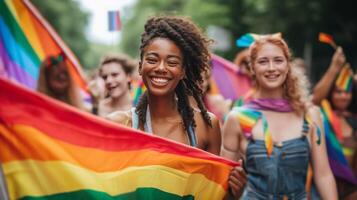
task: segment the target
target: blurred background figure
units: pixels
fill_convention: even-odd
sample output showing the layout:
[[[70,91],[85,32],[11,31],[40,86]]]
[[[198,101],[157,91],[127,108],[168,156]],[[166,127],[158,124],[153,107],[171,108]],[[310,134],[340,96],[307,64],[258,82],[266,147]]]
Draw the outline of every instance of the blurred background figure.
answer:
[[[98,115],[104,117],[110,113],[114,111],[122,110],[129,110],[133,104],[131,95],[130,90],[133,70],[136,69],[136,65],[134,61],[129,57],[125,55],[121,54],[108,54],[103,57],[99,67],[99,75],[104,82],[105,90],[103,99],[97,100],[98,104]],[[97,97],[100,98],[100,95]]]
[[[62,53],[55,56],[50,56],[45,59],[42,63],[40,67],[37,89],[40,92],[56,99],[63,102],[73,106],[82,110],[84,110],[84,105],[81,97],[80,96],[80,90],[74,82],[69,74],[68,68],[66,62],[66,56]]]
[[[206,71],[202,72],[202,75],[203,81],[201,85],[202,92],[203,94],[202,98],[203,102],[207,109],[209,111],[216,115],[218,119],[222,122],[223,122],[225,117],[228,113],[230,110],[232,103],[233,102],[229,99],[224,99],[224,98],[220,93],[216,94],[210,93],[210,85],[211,73],[212,73],[210,68],[208,71]],[[193,102],[194,105],[197,104]],[[194,107],[198,108],[199,107],[195,106]]]
[[[353,83],[352,70],[349,75],[344,77],[345,83],[351,82],[349,87],[343,87],[338,83],[340,78],[344,74],[343,70],[350,69],[349,65],[346,61],[345,55],[341,47],[338,47],[334,54],[330,65],[328,69],[320,80],[316,85],[313,91],[313,102],[317,105],[322,105],[324,111],[331,107],[331,116],[327,116],[326,120],[330,125],[332,134],[336,136],[342,147],[343,155],[351,168],[353,173],[347,179],[343,176],[341,177],[337,172],[337,170],[333,170],[336,178],[339,196],[340,199],[357,199],[357,183],[349,180],[349,178],[356,180],[357,170],[357,156],[356,152],[357,144],[357,117],[356,119],[357,108],[356,83]],[[329,161],[333,163],[337,161]],[[332,145],[327,145],[328,148]]]
[[[245,49],[237,53],[233,62],[238,66],[239,71],[243,74],[245,74],[251,77],[251,75],[249,69],[249,50],[247,49]]]

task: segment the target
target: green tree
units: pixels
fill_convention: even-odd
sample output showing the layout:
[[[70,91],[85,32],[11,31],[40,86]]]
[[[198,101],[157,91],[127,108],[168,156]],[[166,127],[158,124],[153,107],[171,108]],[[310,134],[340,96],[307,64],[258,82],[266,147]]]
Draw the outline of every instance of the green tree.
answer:
[[[69,0],[63,0],[59,1],[55,0],[32,0],[32,2],[37,8],[40,12],[58,33],[79,59],[84,67],[89,67],[93,66],[93,62],[85,58],[90,57],[90,44],[85,35],[85,31],[88,21],[89,14],[81,10],[77,1]]]

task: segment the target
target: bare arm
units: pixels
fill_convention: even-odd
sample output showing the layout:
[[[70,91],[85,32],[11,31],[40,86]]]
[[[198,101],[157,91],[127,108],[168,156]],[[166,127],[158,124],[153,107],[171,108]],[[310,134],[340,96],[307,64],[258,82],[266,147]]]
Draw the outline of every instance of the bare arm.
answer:
[[[337,192],[335,180],[330,167],[328,160],[327,152],[326,148],[325,135],[324,131],[322,127],[322,122],[321,115],[317,106],[309,108],[309,114],[314,122],[320,127],[321,133],[321,144],[319,145],[316,143],[317,139],[316,131],[316,127],[312,128],[310,132],[311,140],[311,150],[312,158],[313,176],[318,190],[322,199],[330,200],[334,200],[338,198],[337,196]]]
[[[226,120],[223,126],[223,143],[221,153],[222,156],[235,161],[239,160],[240,166],[233,168],[230,174],[229,181],[229,185],[233,194],[233,199],[239,199],[243,192],[245,185],[247,181],[247,175],[243,169],[242,165],[243,165],[242,161],[239,156],[240,150],[240,142],[239,138],[240,136],[241,130],[239,126],[239,122],[237,120],[235,112],[230,112],[228,115]]]
[[[221,131],[219,121],[216,116],[211,113],[210,114],[212,124],[212,128],[209,128],[208,135],[208,146],[207,151],[216,155],[218,155],[220,154],[221,144]]]
[[[239,139],[241,130],[240,129],[239,122],[237,121],[236,114],[232,112],[231,111],[228,115],[226,120],[223,126],[223,144],[221,152],[221,155],[226,158],[236,161],[237,161],[239,157],[240,147],[240,141]]]
[[[333,84],[336,77],[336,76],[346,62],[345,56],[341,47],[338,47],[333,56],[332,59],[331,63],[328,69],[320,80],[316,85],[313,90],[313,102],[315,105],[319,105],[323,99],[327,97],[329,91]]]

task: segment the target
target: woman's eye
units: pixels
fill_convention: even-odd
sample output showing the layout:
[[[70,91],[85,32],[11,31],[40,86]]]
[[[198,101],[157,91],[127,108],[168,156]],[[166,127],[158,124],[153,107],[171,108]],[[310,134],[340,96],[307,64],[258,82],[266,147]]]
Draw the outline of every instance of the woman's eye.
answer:
[[[155,64],[157,62],[156,59],[150,58],[148,58],[146,59],[147,63],[151,64]]]
[[[268,63],[268,61],[266,60],[262,60],[257,62],[259,63],[257,64],[264,65]]]
[[[107,79],[107,75],[101,77],[103,78],[101,79],[106,80]]]
[[[176,62],[168,62],[168,65],[171,67],[175,67],[180,63]]]
[[[275,60],[275,63],[281,64],[283,61],[282,59],[279,59]]]

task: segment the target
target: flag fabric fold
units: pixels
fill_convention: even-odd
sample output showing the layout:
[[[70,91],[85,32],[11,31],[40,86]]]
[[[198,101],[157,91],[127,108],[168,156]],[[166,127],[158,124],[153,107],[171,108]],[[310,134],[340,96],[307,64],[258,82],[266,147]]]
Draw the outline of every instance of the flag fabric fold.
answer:
[[[333,113],[327,100],[323,100],[322,104],[321,113],[322,111],[324,129],[325,131],[326,145],[330,166],[332,171],[335,176],[353,184],[357,186],[357,179],[354,174],[349,164],[346,159],[341,145],[339,141],[337,133],[337,128],[340,129],[339,123]]]
[[[62,53],[67,56],[66,62],[71,76],[77,84],[81,87],[83,91],[87,91],[86,85],[82,75],[81,67],[75,56],[53,29],[48,23],[28,0],[0,0],[0,77],[6,78],[19,83],[33,89],[36,89],[39,72],[41,62],[48,56],[53,56]]]
[[[251,79],[246,75],[241,73],[238,68],[235,64],[217,55],[212,54],[212,77],[210,83],[211,89],[210,93],[215,94],[220,94],[226,99],[236,100],[243,96],[247,92],[251,89]]]
[[[222,199],[228,187],[227,181],[231,168],[237,164],[201,150],[158,137],[153,136],[103,120],[87,113],[80,112],[74,108],[42,95],[0,79],[0,104],[0,160],[2,164],[10,199],[134,199]]]

